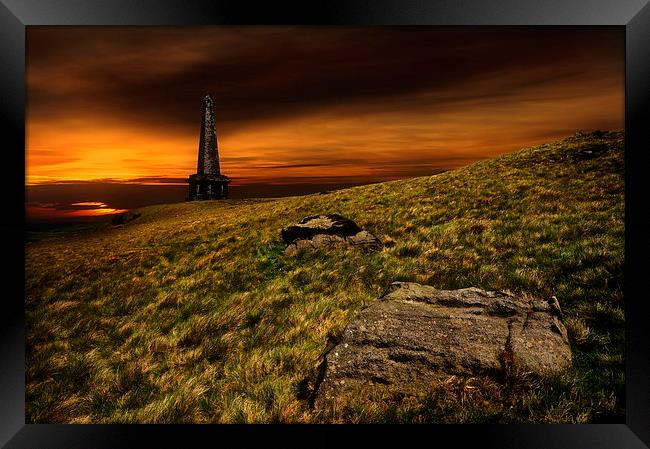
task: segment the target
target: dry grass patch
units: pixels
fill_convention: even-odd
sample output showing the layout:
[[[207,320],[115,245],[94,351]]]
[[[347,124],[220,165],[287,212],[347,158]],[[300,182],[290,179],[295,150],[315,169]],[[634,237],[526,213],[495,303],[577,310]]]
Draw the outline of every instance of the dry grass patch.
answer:
[[[152,206],[141,210],[141,218],[122,226],[106,226],[73,235],[60,234],[29,243],[26,248],[26,308],[27,321],[26,422],[623,422],[624,334],[623,298],[624,212],[623,134],[613,133],[568,138],[434,176],[357,187],[320,195],[263,200],[233,200]],[[555,295],[563,307],[574,351],[575,369],[559,379],[544,382],[522,379],[515,382],[458,378],[409,397],[358,397],[327,411],[313,410],[300,394],[301,384],[313,372],[328,341],[363,307],[371,303],[396,280],[423,282],[445,290],[473,286],[489,290],[506,290],[545,298]],[[305,251],[292,258],[283,257],[280,229],[308,215],[336,213],[350,218],[382,239],[384,250],[370,254],[353,248]],[[576,160],[572,153],[591,143],[607,143],[614,148],[596,159]]]

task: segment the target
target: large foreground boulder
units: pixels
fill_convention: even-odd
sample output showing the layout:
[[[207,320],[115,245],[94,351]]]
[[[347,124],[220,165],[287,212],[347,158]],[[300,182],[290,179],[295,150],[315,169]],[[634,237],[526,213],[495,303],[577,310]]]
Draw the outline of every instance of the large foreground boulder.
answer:
[[[353,245],[373,250],[381,246],[380,241],[373,235],[359,227],[354,221],[335,214],[305,217],[296,224],[282,229],[281,233],[284,242],[288,244],[284,255],[293,255],[303,248],[330,247],[347,244]]]
[[[490,375],[500,378],[528,373],[544,377],[555,375],[572,364],[572,358],[559,304],[555,298],[548,301],[527,300],[502,293],[470,288],[455,290],[438,290],[432,287],[409,282],[394,282],[388,293],[359,314],[344,330],[341,341],[326,354],[322,367],[320,383],[316,387],[316,402],[332,399],[351,388],[381,385],[405,392],[424,389],[428,382],[450,375]]]

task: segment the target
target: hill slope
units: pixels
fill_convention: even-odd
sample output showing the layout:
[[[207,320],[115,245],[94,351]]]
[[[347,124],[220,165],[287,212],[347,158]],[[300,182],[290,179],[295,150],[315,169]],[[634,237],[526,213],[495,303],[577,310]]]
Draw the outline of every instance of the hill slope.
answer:
[[[623,421],[623,345],[624,173],[622,133],[581,134],[434,176],[356,187],[327,194],[275,199],[184,203],[143,208],[141,217],[125,225],[30,243],[26,246],[27,384],[27,422],[588,422]],[[530,379],[500,382],[480,378],[454,379],[412,398],[364,398],[335,410],[312,411],[302,398],[329,336],[336,335],[359,310],[377,298],[392,281],[414,281],[445,289],[475,286],[488,290],[508,290],[543,297],[556,296],[563,308],[574,353],[575,369],[555,381],[543,382]],[[351,218],[385,242],[382,252],[367,254],[352,248],[304,252],[293,258],[282,257],[281,229],[306,215],[336,213]],[[577,152],[590,148],[606,148],[612,148],[601,155]]]

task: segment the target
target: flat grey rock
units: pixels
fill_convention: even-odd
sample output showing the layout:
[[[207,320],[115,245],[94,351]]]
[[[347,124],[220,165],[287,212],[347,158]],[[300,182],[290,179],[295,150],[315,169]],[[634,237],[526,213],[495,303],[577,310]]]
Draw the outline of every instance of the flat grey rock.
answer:
[[[503,293],[471,288],[455,290],[438,290],[432,287],[409,282],[394,282],[387,294],[359,313],[344,330],[341,341],[326,354],[322,366],[322,378],[316,387],[316,402],[333,399],[351,387],[388,386],[393,390],[408,392],[425,388],[428,381],[451,375],[491,375],[499,378],[527,374],[545,377],[556,375],[572,365],[572,357],[560,307],[555,297],[548,301],[529,301]]]

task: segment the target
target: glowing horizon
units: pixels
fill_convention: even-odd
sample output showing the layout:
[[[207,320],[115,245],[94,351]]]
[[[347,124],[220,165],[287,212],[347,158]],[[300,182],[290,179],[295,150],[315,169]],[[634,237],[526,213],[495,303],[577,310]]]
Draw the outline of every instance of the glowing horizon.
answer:
[[[127,209],[114,208],[108,207],[108,204],[101,202],[78,202],[80,203],[60,204],[35,204],[27,203],[25,212],[28,219],[33,220],[41,218],[47,218],[48,220],[57,219],[71,219],[97,217],[112,215],[127,212]]]

